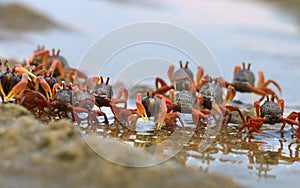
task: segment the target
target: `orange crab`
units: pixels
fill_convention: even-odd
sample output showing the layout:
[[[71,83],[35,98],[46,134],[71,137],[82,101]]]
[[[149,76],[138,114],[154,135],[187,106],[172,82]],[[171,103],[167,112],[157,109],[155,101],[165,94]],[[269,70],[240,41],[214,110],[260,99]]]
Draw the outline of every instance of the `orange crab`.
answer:
[[[196,80],[194,82],[194,76],[192,71],[191,71],[188,66],[189,64],[188,60],[185,65],[184,67],[181,60],[179,63],[180,64],[180,68],[179,69],[175,71],[175,66],[171,65],[168,70],[168,76],[171,84],[169,85],[162,79],[158,77],[155,79],[156,93],[159,94],[163,94],[170,90],[170,89],[174,89],[177,91],[185,90],[186,88],[186,84],[192,80],[198,92],[201,87],[201,78],[202,78],[204,74],[204,69],[198,65],[197,70]]]
[[[23,67],[21,66],[15,66],[11,71],[6,65],[6,71],[3,71],[1,75],[0,76],[0,94],[3,102],[7,102],[16,97],[20,97],[23,94],[24,90],[28,88],[28,81],[31,81],[31,78],[35,78],[36,76],[32,73]]]
[[[123,109],[126,109],[127,107],[128,93],[127,89],[122,87],[118,91],[117,97],[113,99],[113,92],[112,87],[109,83],[110,78],[108,77],[105,83],[102,76],[98,77],[92,77],[88,79],[87,90],[92,94],[95,99],[95,105],[98,107],[105,119],[105,123],[108,124],[108,119],[105,113],[101,111],[101,107],[110,107],[111,110],[114,115],[116,115],[115,108],[116,110],[115,106],[118,105],[123,104]],[[96,83],[94,87],[92,87],[92,83]],[[123,95],[123,100],[122,98]]]
[[[277,88],[280,94],[281,94],[281,89],[278,83],[271,79],[265,81],[265,79],[264,75],[262,71],[258,71],[258,75],[259,77],[258,81],[257,86],[253,85],[255,84],[255,77],[254,73],[250,70],[251,64],[249,63],[246,69],[246,65],[243,61],[242,66],[236,66],[234,70],[234,76],[233,81],[232,83],[226,82],[226,86],[228,87],[230,85],[234,87],[236,91],[242,92],[246,92],[250,93],[250,92],[263,96],[267,94],[276,95],[276,93],[271,89],[267,87],[271,84],[272,84]]]
[[[56,50],[52,49],[52,55],[50,55],[50,51],[45,49],[44,47],[40,47],[38,46],[37,50],[36,50],[27,63],[26,66],[31,67],[33,66],[33,72],[37,75],[43,75],[43,73],[46,69],[50,74],[52,72],[54,77],[58,77],[62,80],[69,79],[70,83],[74,83],[74,80],[75,74],[77,79],[83,79],[85,84],[87,80],[87,76],[82,72],[76,69],[69,67],[67,61],[64,57],[60,55],[60,50],[54,51]]]
[[[129,128],[130,127],[135,126],[138,119],[138,118],[142,118],[144,120],[149,121],[149,117],[153,117],[155,122],[157,122],[157,126],[156,127],[159,131],[162,127],[164,122],[165,122],[167,126],[171,126],[174,131],[176,127],[176,119],[178,119],[182,127],[184,128],[184,124],[180,116],[177,112],[168,112],[167,102],[169,104],[173,103],[170,100],[161,95],[157,94],[156,95],[154,91],[150,96],[150,94],[147,90],[147,94],[144,98],[140,92],[136,96],[136,109],[124,109],[116,108],[115,106],[116,116],[120,123],[127,124]]]
[[[268,124],[272,125],[276,123],[282,123],[282,127],[281,127],[280,131],[282,131],[286,124],[294,125],[298,125],[299,127],[299,122],[294,120],[298,117],[300,117],[300,114],[295,112],[290,113],[287,117],[283,117],[284,107],[284,101],[273,94],[270,100],[268,94],[266,97],[267,99],[262,105],[260,104],[263,100],[265,96],[264,96],[260,99],[258,101],[254,102],[254,106],[256,110],[256,117],[252,117],[248,116],[246,118],[246,123],[239,129],[238,134],[239,136],[244,128],[248,128],[249,130],[249,135],[251,136],[253,132],[256,132],[262,134],[265,132],[260,131],[260,127],[261,128],[263,124]],[[300,138],[300,130],[298,127],[298,138]]]

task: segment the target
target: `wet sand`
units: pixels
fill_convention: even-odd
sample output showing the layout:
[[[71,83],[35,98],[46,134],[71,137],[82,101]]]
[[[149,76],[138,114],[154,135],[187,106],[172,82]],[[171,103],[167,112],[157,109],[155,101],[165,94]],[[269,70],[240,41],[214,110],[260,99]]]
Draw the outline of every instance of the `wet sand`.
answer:
[[[183,167],[178,165],[172,160],[153,167],[141,168],[133,168],[120,166],[109,162],[100,157],[88,146],[72,123],[67,120],[62,120],[44,125],[34,118],[32,114],[22,107],[18,105],[10,104],[0,104],[0,162],[0,175],[1,186],[6,187],[84,187],[171,187],[240,187],[232,181],[218,176],[196,171],[187,167]],[[120,147],[118,142],[111,140],[98,146],[108,150],[117,156],[120,155],[130,157],[129,154]],[[147,157],[145,153],[140,153],[141,157]]]

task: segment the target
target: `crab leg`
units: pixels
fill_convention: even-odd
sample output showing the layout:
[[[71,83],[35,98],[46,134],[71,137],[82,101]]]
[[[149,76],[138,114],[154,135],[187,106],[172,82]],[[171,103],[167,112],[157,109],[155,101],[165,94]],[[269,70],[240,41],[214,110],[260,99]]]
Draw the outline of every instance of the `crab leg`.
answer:
[[[264,122],[264,118],[253,118],[249,116],[247,116],[246,119],[246,123],[242,125],[242,126],[239,130],[237,134],[239,137],[243,129],[247,127],[249,131],[249,135],[250,135],[254,132],[256,132],[260,134],[264,134],[265,133],[259,130],[263,124]],[[251,130],[249,129],[252,128]]]
[[[50,72],[54,72],[56,68],[57,67],[61,76],[61,78],[65,78],[65,72],[63,67],[60,61],[56,59],[52,62],[52,63],[49,69]]]
[[[51,99],[52,101],[52,96],[51,89],[49,85],[46,81],[42,76],[38,76],[36,80],[35,91],[38,91],[39,85],[39,83],[46,94],[46,96],[48,100]]]
[[[88,110],[84,108],[79,107],[75,107],[71,105],[67,106],[70,108],[71,113],[73,117],[73,120],[77,122],[79,125],[81,122],[81,120],[77,113],[87,113],[88,115],[89,121],[88,121],[90,124],[90,117],[91,119],[90,115],[91,116]]]
[[[241,66],[235,66],[233,74],[234,77],[240,70],[241,72]]]
[[[126,88],[122,87],[118,90],[117,99],[121,99],[122,95],[124,96],[124,99],[123,99],[126,103],[128,99],[128,90]]]
[[[293,128],[293,125],[298,125],[299,127],[299,123],[295,121],[296,119],[300,114],[300,113],[295,112],[291,112],[286,118],[282,118],[282,123],[283,123],[281,127],[280,132],[282,132],[284,128],[287,123],[291,125]],[[298,120],[299,122],[299,117]]]
[[[166,115],[165,121],[171,120],[173,118],[177,118],[179,121],[183,129],[184,127],[184,123],[180,115],[176,112],[167,114]]]
[[[99,116],[103,116],[104,118],[104,123],[107,124],[109,123],[108,119],[105,113],[100,110],[94,110],[93,109],[92,114],[96,113],[98,117]],[[96,117],[94,118],[93,118],[96,123],[98,120]]]
[[[204,119],[206,122],[207,126],[209,126],[209,121],[205,113],[202,111],[194,109],[192,109],[192,118],[194,122],[197,126],[198,127],[200,127],[200,119]]]
[[[226,110],[226,112],[224,113],[228,114],[229,117],[228,118],[225,124],[226,125],[230,122],[233,110],[234,111],[236,111],[239,115],[241,119],[243,124],[244,124],[246,123],[243,115],[239,108],[235,106],[225,106]]]
[[[69,71],[69,72],[68,76],[72,84],[73,82],[74,84],[74,77],[76,78],[76,82],[79,83],[79,79],[83,79],[84,80],[83,84],[86,84],[88,79],[87,75],[81,71],[77,70],[78,69],[72,68],[70,66]]]
[[[258,88],[251,86],[253,85],[248,84],[247,86],[250,91],[257,94],[262,96],[266,94],[266,93],[262,88]],[[272,90],[267,90],[270,91]],[[268,93],[270,93],[269,91]]]
[[[41,57],[42,58],[42,62],[44,66],[44,69],[46,69],[47,61],[50,55],[50,54],[49,50],[42,50],[37,52],[30,58],[29,62],[29,66],[28,64],[29,67],[31,61],[32,63],[37,57]]]
[[[164,94],[165,93],[171,89],[173,89],[173,86],[168,86],[164,80],[160,78],[156,78],[155,82],[156,88],[156,93],[160,94]],[[160,85],[162,87],[159,87],[159,83]]]
[[[281,96],[281,88],[278,83],[273,80],[267,80],[265,83],[265,78],[263,73],[262,71],[258,71],[259,80],[258,81],[257,87],[260,88],[267,88],[268,85],[272,83],[278,90]]]

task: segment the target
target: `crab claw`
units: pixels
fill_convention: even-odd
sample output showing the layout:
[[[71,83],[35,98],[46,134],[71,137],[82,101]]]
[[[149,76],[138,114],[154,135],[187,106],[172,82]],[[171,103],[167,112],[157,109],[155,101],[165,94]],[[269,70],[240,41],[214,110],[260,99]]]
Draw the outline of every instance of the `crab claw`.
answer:
[[[48,100],[51,99],[52,99],[52,95],[50,86],[49,85],[46,81],[42,76],[38,76],[36,80],[35,90],[38,91],[39,85],[40,84],[45,93]]]
[[[12,99],[17,95],[23,93],[24,91],[27,87],[28,80],[28,76],[27,74],[23,74],[22,77],[21,81],[15,85],[9,93],[4,99],[6,101],[8,101]]]
[[[35,75],[31,72],[20,65],[16,66],[14,68],[15,73],[20,74],[25,74],[29,75],[34,78],[36,78],[36,75]],[[31,79],[29,78],[28,78],[29,80]]]
[[[1,81],[0,82],[0,92],[3,97],[6,97],[6,95],[3,89],[3,87]]]
[[[161,100],[161,106],[160,111],[161,109],[160,114],[158,120],[157,130],[160,130],[162,127],[162,125],[166,117],[167,113],[166,98],[162,97]]]
[[[171,89],[169,94],[169,98],[172,102],[173,101],[177,98],[176,97],[174,89]]]
[[[140,93],[138,93],[136,97],[136,101],[137,111],[139,115],[141,115],[142,118],[145,122],[145,120],[149,121],[149,119],[146,113],[146,111],[142,103],[142,94]]]
[[[226,102],[230,104],[233,100],[236,94],[236,91],[234,87],[230,85],[229,85],[227,89],[226,100]]]

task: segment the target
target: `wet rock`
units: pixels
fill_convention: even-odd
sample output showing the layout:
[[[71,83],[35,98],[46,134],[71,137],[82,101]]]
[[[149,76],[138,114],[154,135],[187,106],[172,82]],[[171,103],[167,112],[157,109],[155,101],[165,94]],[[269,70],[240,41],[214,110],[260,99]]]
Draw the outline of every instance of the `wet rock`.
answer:
[[[0,104],[0,110],[1,118],[0,125],[1,129],[0,134],[0,179],[2,187],[108,187],[194,187],[239,187],[231,181],[215,175],[211,175],[191,169],[180,166],[173,161],[170,161],[151,167],[138,168],[126,167],[114,164],[97,155],[82,138],[77,128],[68,120],[62,120],[44,125],[37,120],[28,112],[23,108],[17,105],[9,104]],[[108,139],[104,142],[100,144],[96,137],[90,137],[89,143],[98,143],[98,147],[103,149],[107,148],[114,151],[113,155],[121,155],[130,158],[130,153],[123,149],[118,141]],[[145,158],[147,154],[141,152],[140,155]]]

